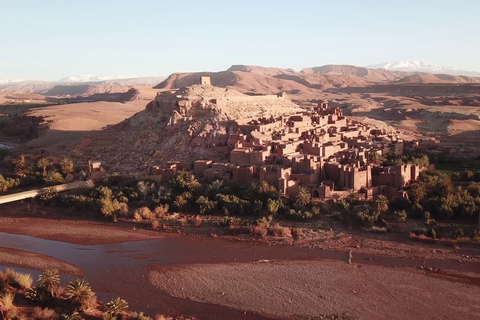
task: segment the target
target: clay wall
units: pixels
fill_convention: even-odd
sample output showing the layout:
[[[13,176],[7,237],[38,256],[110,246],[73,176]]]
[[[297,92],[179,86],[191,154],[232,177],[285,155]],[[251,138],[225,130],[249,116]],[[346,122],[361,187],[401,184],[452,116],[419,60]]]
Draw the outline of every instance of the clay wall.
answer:
[[[250,149],[233,149],[230,156],[230,163],[237,164],[249,164],[250,162]]]
[[[303,147],[304,153],[311,155],[318,156],[322,156],[322,148],[320,143],[316,142],[310,142],[306,141],[303,143]]]
[[[294,174],[292,173],[290,177],[291,180],[299,181],[300,185],[304,185],[317,184],[319,183],[318,174],[314,172],[315,173],[300,173]]]
[[[194,162],[194,171],[195,175],[203,175],[203,171],[207,169],[212,167],[212,160],[198,160]]]
[[[236,184],[241,184],[245,185],[250,184],[254,181],[254,177],[255,167],[253,166],[235,166],[232,170],[233,174],[232,178],[232,182]]]
[[[336,163],[325,163],[323,167],[323,168],[325,175],[326,180],[329,180],[335,182],[337,185],[340,181],[340,171],[341,173],[340,165]]]

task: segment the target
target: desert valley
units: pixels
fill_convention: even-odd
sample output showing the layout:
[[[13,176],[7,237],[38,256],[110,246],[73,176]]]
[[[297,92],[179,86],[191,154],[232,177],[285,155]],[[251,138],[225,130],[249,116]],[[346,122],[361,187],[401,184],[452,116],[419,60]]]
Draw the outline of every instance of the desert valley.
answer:
[[[0,266],[0,319],[467,319],[479,318],[480,250],[478,233],[480,205],[480,77],[333,65],[295,70],[242,65],[235,65],[222,72],[175,73],[166,78],[144,78],[73,82],[17,82],[0,84]]]

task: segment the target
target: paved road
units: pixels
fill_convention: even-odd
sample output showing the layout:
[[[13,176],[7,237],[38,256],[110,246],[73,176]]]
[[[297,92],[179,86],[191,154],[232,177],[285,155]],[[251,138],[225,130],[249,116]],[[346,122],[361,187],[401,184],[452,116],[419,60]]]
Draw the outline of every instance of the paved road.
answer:
[[[36,189],[17,193],[8,195],[0,196],[0,204],[12,202],[35,197],[43,193],[46,188],[39,188],[41,189]],[[85,181],[78,181],[55,186],[52,186],[59,192],[60,192],[82,187],[85,186]]]

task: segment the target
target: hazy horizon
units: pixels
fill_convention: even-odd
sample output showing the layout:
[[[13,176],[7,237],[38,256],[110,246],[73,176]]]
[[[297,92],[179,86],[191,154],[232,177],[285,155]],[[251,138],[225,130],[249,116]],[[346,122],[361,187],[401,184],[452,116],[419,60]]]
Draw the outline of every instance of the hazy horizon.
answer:
[[[41,2],[21,0],[2,4],[3,17],[0,21],[4,44],[0,48],[0,79],[52,80],[81,75],[117,75],[150,77],[167,76],[174,72],[223,71],[235,63],[271,67],[299,69],[329,64],[371,65],[392,61],[420,60],[434,65],[449,66],[468,71],[480,71],[480,44],[476,39],[480,24],[476,17],[480,4],[469,1],[457,1],[453,7],[448,1],[438,1],[432,4],[419,1],[405,1],[398,3],[371,1],[367,4],[352,2],[333,3],[329,1],[297,1],[294,6],[288,1],[203,1],[163,2],[146,0],[132,1],[84,1],[78,6],[55,0]]]

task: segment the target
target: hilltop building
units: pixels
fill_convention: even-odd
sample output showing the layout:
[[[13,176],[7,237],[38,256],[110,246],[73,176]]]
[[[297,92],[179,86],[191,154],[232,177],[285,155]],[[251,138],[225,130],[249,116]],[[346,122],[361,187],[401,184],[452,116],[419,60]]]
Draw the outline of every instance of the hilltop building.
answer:
[[[344,117],[342,109],[330,107],[327,102],[320,102],[314,108],[292,114],[235,120],[235,130],[230,130],[226,136],[224,144],[212,144],[210,148],[216,148],[227,155],[226,161],[216,162],[211,159],[198,159],[190,166],[183,163],[183,169],[193,170],[197,177],[207,182],[218,179],[234,184],[246,186],[254,182],[266,182],[291,197],[302,187],[310,190],[313,197],[325,199],[339,199],[355,191],[367,199],[381,193],[391,197],[404,196],[403,188],[419,177],[420,167],[408,164],[391,167],[382,167],[368,162],[369,158],[390,153],[401,156],[406,148],[411,148],[415,143],[407,143],[392,134]],[[275,97],[271,96],[253,97],[234,96],[210,98],[209,101],[220,108],[224,105],[252,106],[264,103],[275,103],[276,99],[285,99],[286,95],[280,94]],[[189,106],[198,103],[189,96],[177,96],[174,103],[187,111],[168,122],[167,130],[183,117],[189,117]],[[180,164],[170,164],[165,167],[155,167],[151,173],[167,178],[172,176],[179,168]],[[210,85],[209,77],[201,77],[202,85]],[[286,100],[277,100],[284,104]]]

